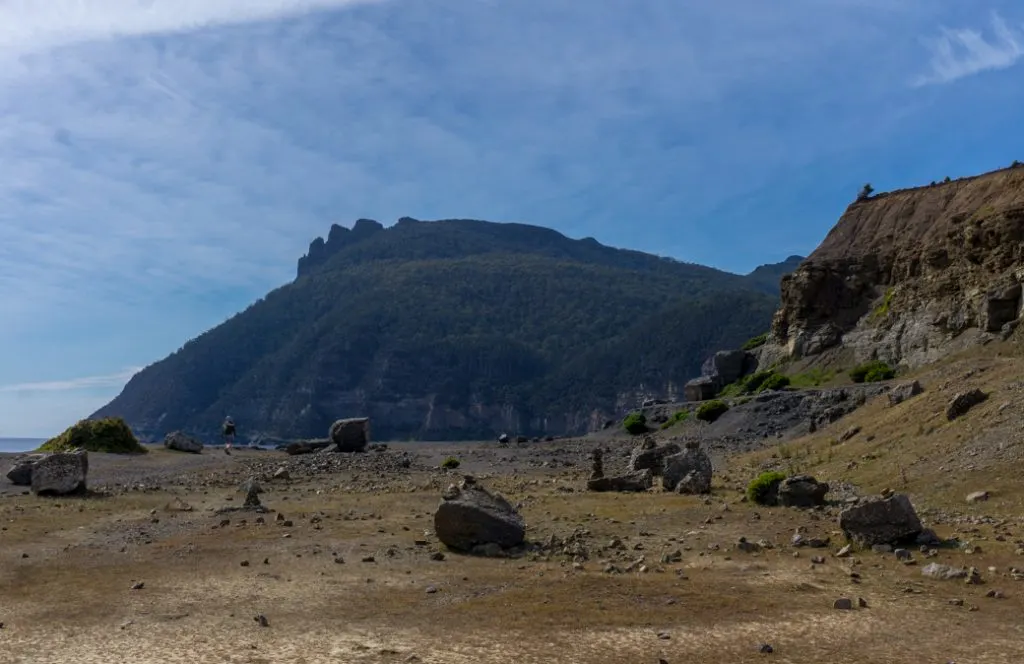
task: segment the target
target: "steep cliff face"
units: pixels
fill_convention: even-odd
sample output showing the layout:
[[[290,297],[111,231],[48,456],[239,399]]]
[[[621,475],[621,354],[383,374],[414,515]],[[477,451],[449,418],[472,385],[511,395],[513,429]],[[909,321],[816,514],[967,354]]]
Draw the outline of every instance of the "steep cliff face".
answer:
[[[929,362],[954,349],[1011,333],[1021,314],[1021,283],[1024,277],[1024,168],[1016,167],[961,180],[883,194],[853,203],[816,251],[781,282],[781,303],[772,321],[772,346],[764,352],[797,358],[818,355],[841,346],[860,360],[875,358],[915,366]]]

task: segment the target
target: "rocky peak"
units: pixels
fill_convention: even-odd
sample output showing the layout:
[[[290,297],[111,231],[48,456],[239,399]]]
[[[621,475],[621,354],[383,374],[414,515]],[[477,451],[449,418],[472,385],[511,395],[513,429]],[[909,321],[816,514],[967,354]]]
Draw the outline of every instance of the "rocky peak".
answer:
[[[781,304],[772,321],[772,343],[767,351],[790,357],[816,356],[839,346],[852,351],[857,360],[877,358],[916,366],[947,353],[954,344],[969,344],[1012,331],[1021,312],[1020,282],[1024,279],[1024,168],[1015,167],[969,178],[876,195],[852,203],[822,243],[793,273],[781,278]]]
[[[311,271],[344,248],[374,235],[379,232],[384,230],[384,225],[374,220],[361,218],[356,221],[351,229],[346,228],[337,224],[332,224],[326,242],[322,237],[318,237],[311,242],[307,254],[298,260],[297,277],[303,276]]]

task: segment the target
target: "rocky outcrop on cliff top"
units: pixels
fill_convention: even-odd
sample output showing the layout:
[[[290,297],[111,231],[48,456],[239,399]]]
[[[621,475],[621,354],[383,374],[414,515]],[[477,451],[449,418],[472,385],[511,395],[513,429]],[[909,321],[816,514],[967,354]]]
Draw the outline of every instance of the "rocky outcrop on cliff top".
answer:
[[[882,194],[853,203],[816,251],[793,273],[782,279],[780,307],[773,319],[770,345],[762,352],[797,357],[817,355],[839,346],[849,349],[858,361],[873,357],[917,367],[954,349],[1012,333],[1021,312],[1021,286],[1024,270],[1024,168],[1018,167],[926,187]]]

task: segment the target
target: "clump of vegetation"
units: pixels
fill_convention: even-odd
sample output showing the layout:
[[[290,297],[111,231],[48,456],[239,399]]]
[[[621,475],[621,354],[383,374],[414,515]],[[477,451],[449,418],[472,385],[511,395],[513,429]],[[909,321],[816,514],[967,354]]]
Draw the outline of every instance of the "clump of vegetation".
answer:
[[[891,304],[894,294],[894,289],[890,286],[886,291],[882,301],[874,310],[872,314],[873,318],[877,319],[886,317],[889,313]]]
[[[773,503],[772,497],[776,494],[778,486],[787,477],[784,473],[777,471],[767,471],[762,473],[748,485],[746,495],[751,502],[762,505],[768,505]]]
[[[754,373],[724,387],[719,393],[719,397],[734,397],[759,393],[768,390],[782,389],[790,385],[790,378],[773,370],[769,370]]]
[[[661,429],[667,429],[676,424],[684,422],[690,418],[691,414],[691,410],[680,410],[675,413],[665,422],[661,425]]]
[[[701,403],[696,412],[697,419],[711,423],[717,420],[722,415],[729,410],[729,406],[722,400],[717,399]]]
[[[1022,166],[1022,163],[1018,160],[1014,160],[1011,165],[1010,167],[1013,168],[1018,168]]]
[[[461,464],[460,460],[454,457],[448,457],[441,463],[441,467],[445,469],[454,469],[458,468]]]
[[[742,350],[749,351],[765,345],[767,341],[769,334],[770,333],[766,332],[750,339],[741,346]]]
[[[815,367],[805,372],[790,376],[790,385],[796,388],[800,388],[817,387],[833,379],[836,373],[834,370],[826,370],[819,367]]]
[[[855,383],[876,382],[893,379],[895,375],[895,370],[886,363],[879,360],[874,360],[860,365],[849,371],[848,375]]]
[[[147,453],[147,449],[141,445],[130,428],[122,418],[109,417],[97,420],[81,420],[58,436],[47,441],[40,446],[39,450],[45,452],[62,452],[82,449],[89,452],[125,454],[130,453]]]
[[[642,412],[635,412],[628,415],[623,421],[623,425],[627,432],[633,435],[638,435],[647,432],[646,417]]]
[[[857,200],[865,200],[871,197],[874,191],[874,189],[870,183],[866,183],[858,195]]]

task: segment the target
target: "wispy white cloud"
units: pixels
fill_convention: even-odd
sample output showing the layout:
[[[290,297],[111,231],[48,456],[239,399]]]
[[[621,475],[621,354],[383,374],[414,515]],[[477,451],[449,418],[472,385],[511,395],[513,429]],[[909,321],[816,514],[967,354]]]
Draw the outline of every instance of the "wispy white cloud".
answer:
[[[100,389],[123,386],[133,376],[140,371],[143,367],[130,367],[114,374],[82,377],[60,380],[0,385],[0,392],[18,392],[22,393],[43,392],[61,392]]]
[[[84,41],[176,32],[291,17],[318,10],[333,9],[384,1],[378,0],[59,0],[5,0],[0,6],[0,53],[25,54]]]
[[[1005,69],[1015,65],[1024,55],[1024,32],[1018,27],[1008,24],[1004,18],[994,11],[991,16],[992,35],[988,36],[981,31],[973,28],[943,29],[940,36],[925,42],[931,52],[930,71],[914,80],[916,86],[948,83],[986,71]]]

